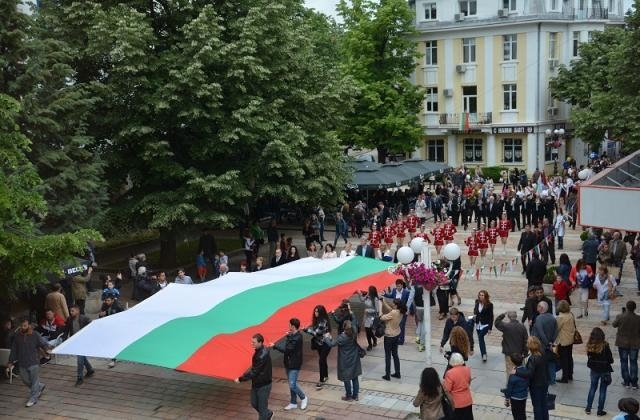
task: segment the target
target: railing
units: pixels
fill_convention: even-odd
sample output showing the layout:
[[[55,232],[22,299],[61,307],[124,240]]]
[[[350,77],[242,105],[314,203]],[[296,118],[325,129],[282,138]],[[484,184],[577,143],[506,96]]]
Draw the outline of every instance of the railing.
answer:
[[[577,9],[573,9],[569,9],[563,10],[562,15],[570,19],[577,20],[603,19],[608,19],[608,8],[595,8]]]
[[[464,113],[444,114],[440,114],[439,119],[440,125],[458,125],[464,127],[467,123],[467,117],[469,126],[487,125],[492,123],[492,115],[491,111],[486,113]]]

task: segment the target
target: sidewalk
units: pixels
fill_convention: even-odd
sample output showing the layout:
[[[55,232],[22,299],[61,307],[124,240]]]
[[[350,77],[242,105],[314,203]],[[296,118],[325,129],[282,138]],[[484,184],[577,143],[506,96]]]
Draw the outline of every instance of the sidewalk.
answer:
[[[107,369],[108,359],[91,360],[98,372],[79,388],[75,388],[75,357],[57,356],[57,363],[44,366],[41,371],[47,389],[38,404],[31,408],[24,408],[28,390],[17,379],[12,386],[7,382],[0,384],[0,418],[44,418],[68,419],[218,418],[255,419],[256,415],[249,403],[249,386],[150,366],[119,361],[114,369]],[[270,403],[278,419],[377,419],[382,418],[415,419],[418,411],[412,404],[424,365],[425,353],[418,352],[415,344],[415,323],[409,317],[406,330],[406,344],[399,347],[402,379],[389,382],[381,380],[384,369],[384,353],[381,343],[363,359],[363,374],[360,379],[361,397],[359,402],[345,403],[340,400],[344,388],[335,375],[337,351],[332,350],[329,360],[329,385],[317,392],[315,387],[318,377],[317,354],[311,351],[306,336],[304,362],[299,381],[311,400],[306,411],[287,412],[282,409],[288,402],[289,395],[280,353],[273,352],[274,382]],[[511,418],[510,409],[505,408],[499,389],[504,386],[504,361],[500,351],[501,333],[496,331],[486,337],[489,358],[487,363],[482,362],[478,352],[471,357],[468,364],[472,369],[475,420],[498,420]],[[526,281],[520,273],[522,267],[518,266],[498,276],[485,270],[477,280],[471,276],[464,278],[459,287],[462,303],[459,308],[466,313],[472,313],[473,300],[480,289],[490,291],[496,316],[510,309],[517,310],[522,306]],[[574,347],[575,382],[551,386],[549,391],[557,395],[556,410],[551,412],[551,418],[585,418],[584,408],[589,385],[589,371],[586,366],[585,345]],[[614,347],[614,362],[613,384],[609,387],[605,410],[610,418],[617,413],[617,400],[623,396],[640,397],[640,392],[624,389],[620,384],[619,361]],[[610,316],[615,317],[626,300],[636,298],[635,285],[631,264],[627,262],[620,290],[625,296],[613,302]],[[432,350],[434,366],[442,374],[445,360],[438,351],[444,321],[437,321],[436,309],[432,307]],[[586,343],[591,328],[599,325],[601,310],[591,301],[589,318],[578,320],[578,327]],[[565,239],[565,251],[573,264],[580,257],[578,232],[569,230]],[[519,236],[517,232],[509,238],[509,256],[496,255],[496,264],[510,260],[517,254],[514,250]],[[615,329],[609,325],[602,327],[612,347],[615,340]],[[294,244],[304,249],[304,240],[298,232],[293,235]],[[456,242],[461,243],[467,232],[456,234]],[[304,324],[308,321],[307,314],[299,314]],[[468,266],[468,259],[463,255],[463,267]],[[366,343],[362,333],[360,343]],[[530,402],[527,409],[532,416]]]

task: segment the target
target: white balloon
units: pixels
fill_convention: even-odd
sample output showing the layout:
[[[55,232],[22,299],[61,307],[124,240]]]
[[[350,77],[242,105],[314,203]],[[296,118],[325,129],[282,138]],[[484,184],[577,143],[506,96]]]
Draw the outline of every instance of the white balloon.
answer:
[[[453,243],[449,243],[444,247],[443,252],[444,257],[448,259],[447,260],[451,261],[455,260],[459,258],[461,254],[461,250],[459,246],[457,244]]]
[[[587,168],[585,168],[578,173],[578,178],[581,180],[585,180],[589,178],[591,170]]]
[[[400,263],[404,264],[408,264],[412,262],[414,258],[415,254],[411,248],[407,246],[404,246],[397,250],[397,259]]]
[[[425,242],[423,238],[419,237],[416,237],[411,240],[409,247],[413,250],[413,252],[416,254],[422,253],[421,252]]]

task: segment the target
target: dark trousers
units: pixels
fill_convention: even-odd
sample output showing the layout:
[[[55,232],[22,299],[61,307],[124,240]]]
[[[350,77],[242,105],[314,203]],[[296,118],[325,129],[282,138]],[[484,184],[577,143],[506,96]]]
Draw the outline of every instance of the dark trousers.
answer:
[[[454,411],[454,415],[456,420],[472,420],[474,419],[473,414],[472,405],[471,405],[464,407],[460,408],[456,408]]]
[[[562,380],[573,380],[573,368],[574,366],[572,352],[573,344],[569,344],[571,345],[565,346],[559,345],[558,349],[559,363],[562,370]]]
[[[436,291],[436,296],[438,301],[439,309],[439,313],[442,314],[446,315],[448,313],[449,309],[449,290],[443,290],[439,288]]]
[[[385,375],[390,376],[391,359],[393,356],[394,366],[394,374],[400,374],[400,361],[398,353],[398,336],[392,337],[385,336],[384,339],[385,365]]]
[[[268,409],[268,401],[270,394],[272,384],[268,384],[263,386],[255,388],[251,387],[251,406],[258,412],[259,416],[259,420],[268,420],[274,412]]]
[[[377,345],[377,338],[374,334],[373,328],[370,327],[366,327],[365,330],[367,342],[369,347],[371,347],[375,345]]]
[[[318,348],[319,362],[319,366],[320,382],[324,382],[328,376],[328,368],[327,359],[331,349],[328,345],[324,344]]]
[[[526,399],[520,400],[510,399],[510,403],[512,415],[514,420],[526,420]]]
[[[405,328],[406,324],[407,316],[405,313],[402,317],[401,321],[399,326],[401,331],[399,336],[398,337],[398,345],[403,345],[405,340]]]
[[[548,385],[542,386],[530,387],[530,393],[533,407],[534,415],[534,420],[549,420],[549,415],[547,403]]]

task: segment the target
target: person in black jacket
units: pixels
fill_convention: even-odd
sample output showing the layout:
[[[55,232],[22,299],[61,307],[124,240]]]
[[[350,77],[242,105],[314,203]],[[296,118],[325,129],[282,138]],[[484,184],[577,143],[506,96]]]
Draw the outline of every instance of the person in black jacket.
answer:
[[[591,381],[587,399],[587,405],[585,411],[586,414],[590,414],[596,391],[599,385],[600,389],[598,403],[597,416],[604,416],[607,414],[604,409],[608,385],[611,383],[611,376],[613,360],[612,352],[608,343],[605,339],[605,334],[601,328],[595,327],[591,332],[588,342],[586,344],[588,360],[587,366],[591,369],[590,377]]]
[[[537,337],[530,336],[527,341],[527,347],[531,354],[525,368],[514,369],[513,373],[521,377],[528,378],[530,383],[529,387],[534,414],[534,420],[548,420],[549,416],[547,402],[547,398],[549,383],[548,369],[545,355],[543,353],[542,345],[540,341]]]
[[[285,354],[283,360],[288,380],[290,392],[290,403],[283,409],[290,410],[297,408],[297,398],[300,398],[301,402],[300,409],[305,410],[309,401],[307,397],[297,384],[297,380],[303,359],[303,339],[299,330],[300,326],[300,320],[296,318],[291,318],[289,325],[289,331],[285,339],[284,343],[280,342],[276,343],[273,348]]]
[[[547,266],[545,261],[541,260],[536,252],[534,252],[532,257],[525,269],[528,287],[533,286],[540,286],[543,284],[543,280],[547,270]]]
[[[547,303],[547,312],[552,313],[552,305],[551,300],[544,295],[544,290],[542,286],[532,286],[529,290],[533,290],[533,295],[527,299],[525,303],[525,307],[522,319],[523,324],[529,319],[529,326],[530,334],[533,329],[533,326],[537,317],[539,314],[537,310],[538,304],[539,302],[543,301]]]
[[[272,385],[272,362],[269,350],[264,344],[264,337],[258,333],[252,336],[252,346],[254,350],[251,367],[241,376],[235,379],[236,383],[252,380],[251,395],[251,405],[259,413],[259,420],[268,420],[272,419],[274,415],[273,411],[268,409],[268,402]]]
[[[449,339],[453,327],[457,326],[461,326],[467,333],[469,339],[470,351],[469,355],[473,355],[474,348],[473,331],[473,322],[468,322],[463,313],[456,308],[451,308],[449,312],[450,317],[446,320],[440,347],[440,351],[442,354],[444,350],[444,346]]]
[[[474,313],[475,327],[477,334],[483,362],[487,362],[487,351],[484,337],[486,334],[490,334],[492,330],[494,322],[493,305],[490,300],[489,293],[485,290],[480,290],[474,306]]]
[[[526,223],[524,232],[522,232],[516,249],[520,252],[521,256],[522,270],[523,268],[522,274],[525,274],[525,268],[529,259],[529,251],[535,247],[536,243],[536,236],[531,230],[531,225]]]

